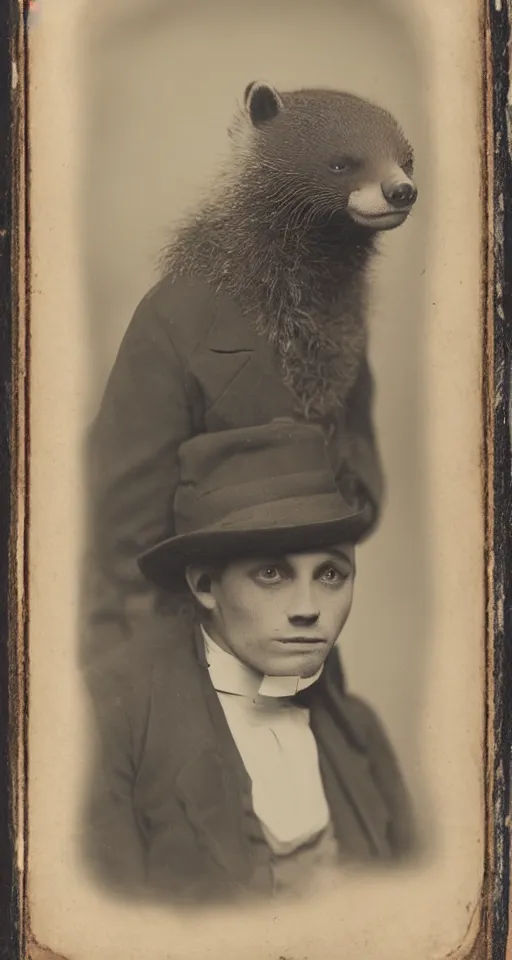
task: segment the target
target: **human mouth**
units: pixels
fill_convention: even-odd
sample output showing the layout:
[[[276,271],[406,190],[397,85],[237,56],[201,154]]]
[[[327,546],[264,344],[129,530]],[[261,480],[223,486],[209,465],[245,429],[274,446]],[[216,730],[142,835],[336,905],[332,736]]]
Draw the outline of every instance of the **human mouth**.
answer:
[[[313,645],[322,645],[326,643],[326,639],[317,637],[313,637],[295,636],[297,637],[284,638],[280,638],[277,642],[284,644],[300,645],[304,646]]]

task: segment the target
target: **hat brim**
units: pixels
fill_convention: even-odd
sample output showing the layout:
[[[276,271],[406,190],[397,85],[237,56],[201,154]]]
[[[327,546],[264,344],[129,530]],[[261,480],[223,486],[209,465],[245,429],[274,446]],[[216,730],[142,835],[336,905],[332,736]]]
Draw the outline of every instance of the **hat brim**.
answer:
[[[277,524],[269,520],[267,525],[261,524],[256,528],[242,525],[236,528],[224,529],[215,526],[207,527],[189,534],[178,535],[164,540],[143,553],[138,559],[139,567],[145,578],[167,593],[184,587],[183,577],[186,566],[192,563],[204,563],[237,559],[264,554],[280,555],[294,552],[298,553],[317,550],[348,541],[355,543],[363,538],[369,526],[368,510],[359,510],[327,520],[314,520],[291,524]]]

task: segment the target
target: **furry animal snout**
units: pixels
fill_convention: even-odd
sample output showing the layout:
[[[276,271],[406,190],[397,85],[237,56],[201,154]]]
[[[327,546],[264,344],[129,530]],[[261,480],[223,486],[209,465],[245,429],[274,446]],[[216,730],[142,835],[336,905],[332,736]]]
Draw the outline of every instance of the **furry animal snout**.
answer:
[[[392,229],[400,225],[407,217],[417,198],[417,188],[411,179],[395,164],[381,181],[375,181],[364,185],[350,194],[347,207],[349,215],[358,224],[378,231]]]
[[[382,184],[382,191],[386,200],[396,208],[411,207],[414,203],[417,197],[417,190],[414,184],[408,178],[401,181],[395,182],[390,185],[385,183]]]

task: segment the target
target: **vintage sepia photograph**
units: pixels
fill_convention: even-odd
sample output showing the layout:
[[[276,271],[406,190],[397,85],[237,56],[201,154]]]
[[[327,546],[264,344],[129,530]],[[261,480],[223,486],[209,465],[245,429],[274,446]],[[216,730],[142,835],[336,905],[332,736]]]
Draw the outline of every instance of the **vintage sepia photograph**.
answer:
[[[93,776],[94,795],[86,848],[117,884],[139,886],[169,899],[237,896],[254,888],[276,893],[313,878],[313,868],[350,857],[391,861],[414,849],[408,795],[390,744],[369,706],[345,690],[336,646],[349,615],[356,578],[356,547],[378,527],[384,484],[373,410],[374,385],[367,354],[369,286],[380,234],[404,225],[416,202],[413,147],[390,112],[352,93],[316,88],[281,92],[264,80],[247,84],[230,130],[232,152],[225,172],[164,248],[161,278],[141,300],[123,338],[90,432],[91,546],[86,565],[83,656],[99,721],[100,769]],[[153,652],[150,637],[161,634],[163,651]]]
[[[28,12],[30,178],[31,454],[29,554],[26,907],[33,945],[65,958],[203,957],[302,960],[341,955],[398,960],[468,956],[480,922],[486,831],[485,769],[486,617],[482,383],[484,226],[482,23],[478,4],[427,0],[283,0],[281,4],[159,0],[44,0]]]

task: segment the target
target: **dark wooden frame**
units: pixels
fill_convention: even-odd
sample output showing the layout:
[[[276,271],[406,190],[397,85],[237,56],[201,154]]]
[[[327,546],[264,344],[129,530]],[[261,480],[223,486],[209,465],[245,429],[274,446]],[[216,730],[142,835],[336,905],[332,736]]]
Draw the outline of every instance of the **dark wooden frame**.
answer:
[[[485,756],[487,776],[487,848],[479,931],[469,954],[476,960],[505,960],[510,914],[510,844],[512,726],[512,389],[512,100],[509,106],[512,0],[482,0],[483,113],[482,162],[484,171],[483,224],[484,285],[482,298],[483,416],[485,427],[482,456],[487,527],[487,732]],[[29,435],[24,416],[28,381],[28,302],[23,279],[28,273],[28,249],[29,213],[25,189],[28,165],[26,24],[28,0],[2,0],[0,10],[0,326],[0,648],[0,960],[52,956],[31,937],[23,877],[16,849],[17,837],[26,827],[23,793],[26,776],[25,724],[28,675],[25,639],[26,603],[24,584],[26,566],[25,533],[27,525],[25,465],[29,462]]]

